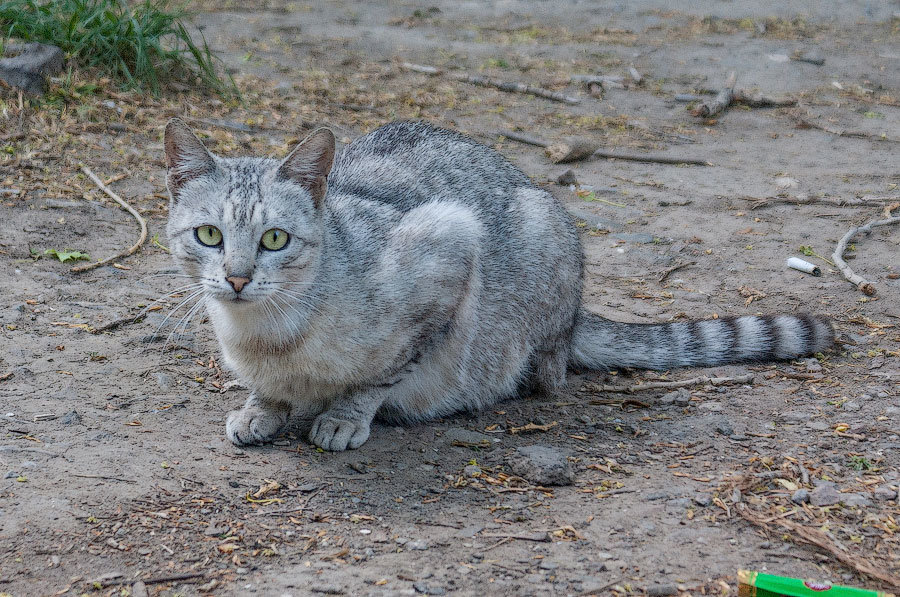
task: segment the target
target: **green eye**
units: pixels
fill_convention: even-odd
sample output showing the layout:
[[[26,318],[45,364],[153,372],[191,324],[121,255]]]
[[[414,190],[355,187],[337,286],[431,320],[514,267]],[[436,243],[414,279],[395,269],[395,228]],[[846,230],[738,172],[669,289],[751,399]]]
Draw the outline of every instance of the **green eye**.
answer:
[[[287,244],[290,236],[285,231],[278,229],[270,229],[264,233],[261,239],[261,244],[263,248],[272,251],[276,251],[284,248]]]
[[[195,229],[195,234],[197,239],[201,244],[212,247],[218,246],[222,241],[222,233],[218,228],[208,225],[204,225]]]

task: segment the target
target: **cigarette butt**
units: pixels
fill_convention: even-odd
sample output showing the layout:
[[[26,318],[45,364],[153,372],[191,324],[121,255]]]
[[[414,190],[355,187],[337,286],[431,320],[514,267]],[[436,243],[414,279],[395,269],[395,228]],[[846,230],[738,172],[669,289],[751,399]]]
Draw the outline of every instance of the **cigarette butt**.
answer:
[[[802,259],[795,257],[791,257],[786,260],[786,266],[790,268],[817,276],[821,276],[821,271],[819,267]]]

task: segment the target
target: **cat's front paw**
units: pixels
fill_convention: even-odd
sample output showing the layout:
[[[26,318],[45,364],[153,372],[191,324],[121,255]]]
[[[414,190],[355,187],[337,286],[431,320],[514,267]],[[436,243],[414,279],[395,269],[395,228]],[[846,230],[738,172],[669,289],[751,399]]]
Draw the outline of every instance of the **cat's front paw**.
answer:
[[[311,442],[325,450],[332,451],[341,451],[359,448],[368,438],[370,434],[370,423],[366,421],[353,420],[345,418],[340,418],[326,411],[316,418],[310,431],[309,438]]]
[[[264,408],[257,403],[247,403],[241,410],[229,412],[226,421],[226,435],[231,442],[238,446],[263,444],[271,441],[287,422],[289,413],[285,410]]]

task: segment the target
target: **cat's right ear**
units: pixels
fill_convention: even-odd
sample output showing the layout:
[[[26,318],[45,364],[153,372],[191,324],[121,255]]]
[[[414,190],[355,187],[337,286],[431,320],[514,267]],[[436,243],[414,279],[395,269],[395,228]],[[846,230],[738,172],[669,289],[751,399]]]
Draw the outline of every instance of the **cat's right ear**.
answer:
[[[200,176],[211,173],[216,167],[215,160],[203,144],[193,133],[185,122],[178,118],[172,118],[166,126],[164,143],[167,169],[167,185],[172,196],[176,196],[184,184]]]

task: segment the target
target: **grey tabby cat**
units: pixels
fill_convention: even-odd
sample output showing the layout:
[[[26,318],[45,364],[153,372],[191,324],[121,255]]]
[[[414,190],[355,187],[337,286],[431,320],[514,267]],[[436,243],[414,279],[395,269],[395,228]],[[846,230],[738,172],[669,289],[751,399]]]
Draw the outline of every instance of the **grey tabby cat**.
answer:
[[[348,145],[335,161],[335,139],[327,128],[314,131],[283,160],[217,157],[208,152],[182,121],[174,118],[166,127],[165,146],[171,202],[168,229],[172,252],[183,270],[201,284],[206,307],[227,364],[253,391],[241,410],[228,414],[225,433],[237,445],[266,443],[285,427],[292,413],[317,413],[309,439],[328,451],[360,447],[368,438],[373,417],[412,422],[483,407],[525,391],[553,392],[565,383],[567,367],[596,370],[625,367],[660,369],[792,358],[827,349],[833,342],[833,331],[827,319],[805,315],[750,316],[661,324],[628,324],[611,321],[581,309],[583,261],[578,235],[564,207],[493,150],[462,135],[419,122],[395,122],[382,127]]]

